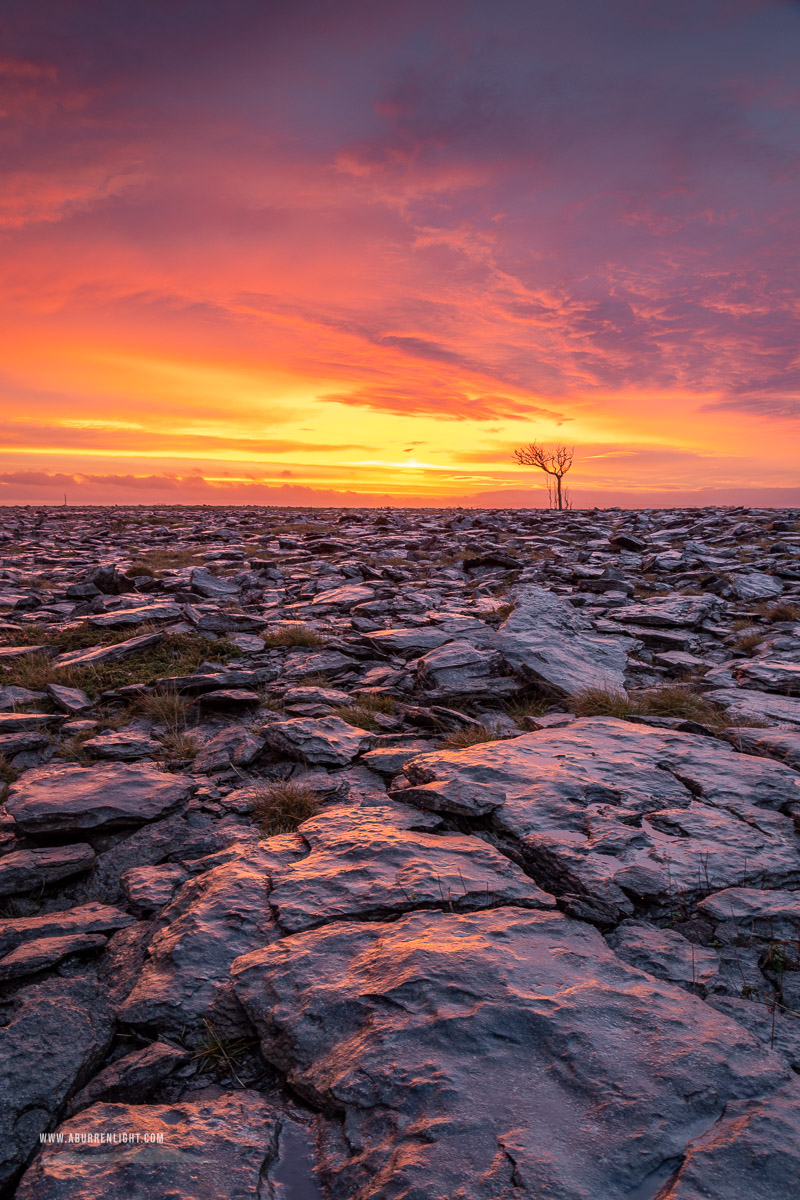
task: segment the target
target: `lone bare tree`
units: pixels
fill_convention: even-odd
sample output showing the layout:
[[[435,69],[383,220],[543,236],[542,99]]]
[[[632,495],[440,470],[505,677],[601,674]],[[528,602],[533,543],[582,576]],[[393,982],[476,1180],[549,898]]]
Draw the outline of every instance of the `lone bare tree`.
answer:
[[[521,465],[535,467],[555,478],[557,489],[557,508],[562,511],[564,507],[562,488],[562,480],[564,476],[570,469],[573,463],[574,447],[557,446],[552,450],[547,450],[535,442],[514,451],[515,461]]]

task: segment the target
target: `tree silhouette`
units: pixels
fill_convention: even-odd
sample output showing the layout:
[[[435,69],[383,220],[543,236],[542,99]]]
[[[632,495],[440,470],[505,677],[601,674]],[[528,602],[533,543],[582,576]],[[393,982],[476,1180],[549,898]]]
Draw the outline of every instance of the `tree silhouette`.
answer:
[[[514,451],[515,460],[521,465],[535,467],[555,478],[557,487],[557,508],[563,511],[562,478],[569,471],[573,463],[574,447],[557,446],[552,450],[547,450],[535,442]]]

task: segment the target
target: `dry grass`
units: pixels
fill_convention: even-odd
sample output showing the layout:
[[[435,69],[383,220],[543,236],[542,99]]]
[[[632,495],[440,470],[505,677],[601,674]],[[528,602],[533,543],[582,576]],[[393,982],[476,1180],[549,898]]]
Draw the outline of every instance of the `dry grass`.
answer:
[[[763,642],[765,635],[757,631],[743,634],[733,643],[732,648],[736,652],[748,655],[752,655]]]
[[[182,730],[170,729],[161,740],[164,748],[164,761],[168,764],[178,764],[193,760],[198,752],[199,746],[196,738]]]
[[[483,743],[496,741],[500,739],[500,735],[496,727],[492,728],[483,726],[479,728],[473,727],[466,727],[450,734],[443,738],[440,744],[443,749],[462,749]]]
[[[367,730],[373,730],[380,727],[375,718],[377,714],[391,715],[396,711],[397,703],[393,698],[387,695],[366,695],[361,697],[357,697],[352,704],[334,708],[331,714],[352,725]]]
[[[0,671],[0,683],[26,687],[32,690],[42,690],[51,682],[84,689],[91,697],[103,691],[135,683],[153,684],[160,678],[193,673],[204,661],[225,661],[240,654],[239,648],[224,640],[215,641],[195,634],[169,634],[157,645],[149,647],[121,662],[90,666],[61,668],[54,666],[51,658],[43,654],[29,656]]]
[[[266,784],[259,788],[252,809],[253,818],[264,836],[292,832],[317,812],[319,801],[317,796],[308,786],[293,781]]]
[[[771,622],[795,622],[800,621],[800,605],[784,601],[769,605],[764,605],[759,610],[766,619]]]
[[[99,730],[90,730],[62,740],[58,747],[58,758],[68,762],[81,762],[86,763],[92,760],[84,747],[84,742],[97,734]]]
[[[553,699],[541,696],[517,698],[502,704],[503,711],[520,726],[526,717],[538,717],[544,715],[553,705]]]
[[[589,689],[568,700],[569,709],[579,716],[609,716],[625,720],[633,716],[662,716],[694,721],[715,728],[725,723],[717,709],[695,693],[686,685],[676,684],[661,688],[648,690],[633,694],[596,689]]]
[[[192,704],[190,699],[173,690],[160,689],[138,698],[135,704],[136,711],[160,724],[165,725],[171,733],[176,733],[185,726]]]
[[[2,643],[9,645],[44,645],[53,647],[54,652],[63,653],[118,643],[140,633],[153,632],[156,626],[145,623],[134,629],[114,630],[94,626],[82,621],[57,630],[36,624],[28,624],[12,634],[3,634]]]
[[[292,623],[267,632],[262,635],[266,648],[293,647],[315,647],[321,645],[323,640],[318,632],[300,623]]]
[[[129,577],[144,576],[154,577],[164,570],[175,569],[188,566],[202,566],[202,560],[197,551],[158,549],[154,548],[138,555],[126,572]]]

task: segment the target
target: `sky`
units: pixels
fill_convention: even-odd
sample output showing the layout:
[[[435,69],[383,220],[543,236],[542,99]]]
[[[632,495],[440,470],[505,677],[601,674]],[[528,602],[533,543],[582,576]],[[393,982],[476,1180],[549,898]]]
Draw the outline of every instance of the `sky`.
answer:
[[[709,504],[800,505],[800,3],[790,0],[243,0],[4,0],[0,16],[0,503],[92,503],[547,506],[546,478],[513,462],[514,448],[532,442],[575,447],[569,483],[574,507]]]

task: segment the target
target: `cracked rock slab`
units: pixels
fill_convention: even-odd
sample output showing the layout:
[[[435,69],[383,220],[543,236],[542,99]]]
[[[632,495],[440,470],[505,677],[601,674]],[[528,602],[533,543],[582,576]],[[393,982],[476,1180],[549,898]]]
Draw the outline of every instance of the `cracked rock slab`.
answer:
[[[147,764],[113,764],[84,767],[74,764],[55,764],[30,771],[9,788],[6,808],[23,831],[32,834],[94,829],[154,821],[188,798],[196,788],[196,784],[183,776],[165,773]]]
[[[173,1199],[206,1200],[216,1196],[231,1200],[253,1200],[260,1192],[260,1177],[265,1164],[274,1157],[277,1144],[278,1123],[269,1104],[255,1091],[242,1091],[205,1100],[169,1105],[95,1104],[58,1127],[65,1140],[60,1144],[46,1146],[26,1173],[17,1192],[18,1200],[103,1200],[124,1196],[131,1200]],[[100,1129],[120,1139],[133,1135],[132,1140],[96,1144],[86,1140]]]
[[[510,667],[523,678],[541,684],[560,696],[570,696],[590,688],[622,692],[625,688],[624,672],[627,664],[627,651],[634,643],[624,638],[611,639],[594,633],[588,622],[569,602],[542,588],[531,586],[518,594],[514,610],[500,627],[494,644]]]
[[[5,955],[25,942],[45,938],[59,938],[68,936],[112,932],[135,924],[135,918],[120,909],[111,906],[93,902],[70,909],[32,916],[0,920],[0,954]]]
[[[293,758],[297,758],[314,765],[327,766],[346,766],[364,751],[369,749],[373,740],[370,734],[334,716],[317,719],[307,718],[295,718],[266,726],[262,731],[265,740],[272,748]]]
[[[343,1114],[343,1139],[329,1149],[327,1182],[334,1200],[394,1200],[415,1195],[430,1200],[494,1200],[504,1195],[557,1196],[561,1200],[629,1200],[667,1160],[679,1160],[691,1139],[715,1121],[729,1101],[770,1096],[789,1075],[787,1067],[743,1029],[686,992],[634,969],[613,954],[595,929],[555,913],[505,908],[469,914],[415,913],[390,923],[346,923],[301,933],[239,959],[232,968],[236,991],[259,1032],[264,1056],[287,1073],[290,1085],[312,1102]]]
[[[265,843],[242,843],[229,848],[220,864],[185,883],[172,903],[161,914],[160,927],[148,945],[148,958],[136,983],[121,1008],[120,1019],[130,1024],[147,1026],[178,1035],[186,1028],[199,1027],[205,1016],[221,1028],[225,1022],[236,1025],[238,1008],[231,1000],[228,977],[229,965],[235,958],[280,936],[269,902],[270,876],[302,853],[300,840],[288,834]]]
[[[793,727],[800,726],[800,698],[780,695],[755,689],[743,688],[721,688],[707,693],[706,699],[724,708],[727,716],[734,724],[738,718],[746,721],[759,720],[768,724],[787,725]]]
[[[659,1196],[659,1200],[693,1200],[712,1196],[714,1200],[782,1200],[796,1193],[800,1184],[800,1085],[795,1081],[780,1092],[764,1100],[755,1099],[733,1102],[727,1106],[723,1115],[705,1134],[692,1142],[677,1176]]]
[[[309,855],[273,873],[273,889],[270,899],[283,929],[293,932],[340,918],[432,907],[462,911],[493,907],[503,903],[534,908],[555,908],[555,900],[540,889],[514,864],[482,839],[457,834],[429,832],[419,827],[426,817],[406,805],[338,805],[300,826],[298,833],[311,848]],[[439,824],[435,818],[427,818],[427,825]]]
[[[0,858],[0,896],[12,895],[33,891],[49,884],[90,869],[96,860],[95,851],[86,843],[77,843],[70,846],[15,851]]]
[[[404,771],[415,786],[401,793],[407,802],[447,812],[450,795],[457,803],[466,789],[478,787],[497,802],[489,818],[493,829],[523,855],[535,880],[549,892],[580,897],[579,915],[610,925],[633,913],[633,901],[673,906],[679,898],[694,899],[719,889],[764,879],[772,888],[800,884],[800,857],[794,822],[777,809],[794,810],[800,798],[800,775],[781,764],[737,753],[725,743],[689,734],[668,732],[609,718],[586,718],[563,728],[536,732],[459,751],[437,751],[410,761]]]
[[[9,1023],[0,1030],[0,1185],[5,1184],[24,1163],[38,1143],[40,1133],[52,1128],[61,1109],[71,1092],[81,1085],[102,1060],[111,1041],[114,1026],[105,990],[91,979],[51,979],[19,992],[15,998],[15,1011]]]

